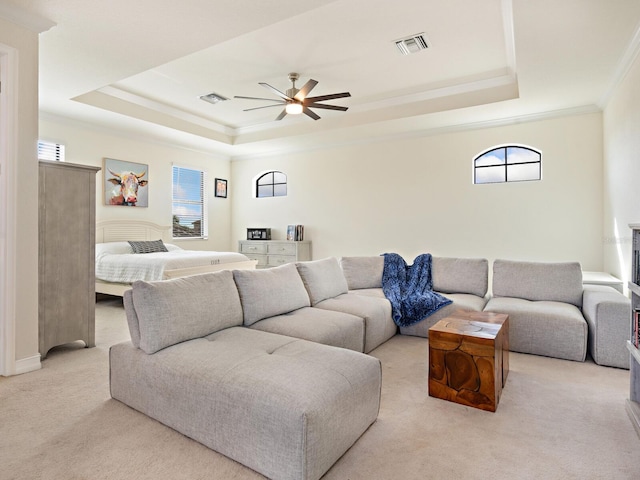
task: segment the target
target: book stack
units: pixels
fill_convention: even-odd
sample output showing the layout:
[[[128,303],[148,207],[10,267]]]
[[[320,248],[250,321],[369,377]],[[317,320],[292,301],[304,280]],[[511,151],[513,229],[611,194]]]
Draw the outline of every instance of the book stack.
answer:
[[[288,225],[287,230],[287,240],[294,241],[302,241],[304,236],[304,225]]]
[[[640,309],[636,308],[633,312],[632,321],[631,343],[634,347],[639,348],[640,342]]]

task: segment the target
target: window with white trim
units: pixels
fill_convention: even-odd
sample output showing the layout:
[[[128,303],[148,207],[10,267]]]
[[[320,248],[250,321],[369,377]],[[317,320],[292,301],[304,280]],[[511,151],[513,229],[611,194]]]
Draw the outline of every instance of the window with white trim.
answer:
[[[473,184],[514,182],[541,180],[541,153],[530,147],[515,145],[507,145],[505,146],[493,147],[477,156],[473,162]]]
[[[38,151],[38,160],[60,161],[65,162],[65,145],[53,142],[49,142],[40,140],[37,145]]]
[[[172,224],[173,238],[195,238],[206,239],[208,235],[207,212],[206,183],[206,172],[197,169],[173,166],[172,210],[173,219]]]
[[[287,194],[287,175],[278,171],[270,171],[260,176],[256,181],[255,188],[256,198],[286,196]]]

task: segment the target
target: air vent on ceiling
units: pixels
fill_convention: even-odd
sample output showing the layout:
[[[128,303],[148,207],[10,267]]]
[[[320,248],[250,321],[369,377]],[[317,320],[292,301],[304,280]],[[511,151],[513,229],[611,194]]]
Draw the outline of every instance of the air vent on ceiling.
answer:
[[[221,95],[215,93],[211,93],[209,94],[200,96],[199,98],[210,103],[215,104],[219,103],[220,102],[228,100],[229,99]]]
[[[420,51],[429,48],[426,38],[424,37],[424,33],[420,33],[406,38],[395,41],[396,46],[403,55],[407,55],[419,52]]]

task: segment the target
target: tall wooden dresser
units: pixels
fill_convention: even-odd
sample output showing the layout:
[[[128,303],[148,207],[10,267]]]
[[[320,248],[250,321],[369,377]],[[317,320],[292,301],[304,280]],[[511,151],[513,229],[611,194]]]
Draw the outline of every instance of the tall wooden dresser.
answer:
[[[100,168],[91,166],[49,161],[40,161],[39,168],[39,351],[43,359],[52,347],[80,340],[88,347],[95,347],[95,231],[96,175]]]

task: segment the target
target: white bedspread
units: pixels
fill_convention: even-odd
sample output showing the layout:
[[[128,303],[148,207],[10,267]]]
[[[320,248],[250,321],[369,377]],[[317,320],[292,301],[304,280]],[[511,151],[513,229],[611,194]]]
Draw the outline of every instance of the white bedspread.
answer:
[[[184,250],[174,245],[167,244],[168,252],[149,253],[145,254],[121,253],[126,251],[131,252],[129,245],[125,242],[111,242],[113,245],[103,244],[96,245],[96,278],[104,281],[122,283],[131,283],[137,280],[153,281],[162,279],[166,270],[245,261],[250,259],[244,255],[234,252],[223,252]]]

